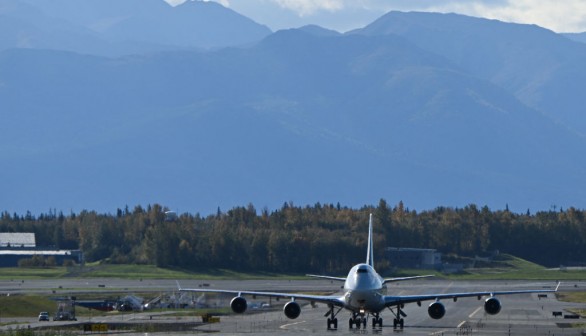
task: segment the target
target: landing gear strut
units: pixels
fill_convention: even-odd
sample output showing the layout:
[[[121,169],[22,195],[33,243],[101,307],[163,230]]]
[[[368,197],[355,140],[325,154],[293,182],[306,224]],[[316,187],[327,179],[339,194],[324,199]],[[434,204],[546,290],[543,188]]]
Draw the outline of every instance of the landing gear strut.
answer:
[[[353,313],[352,317],[350,317],[349,322],[349,328],[351,329],[355,327],[358,329],[362,328],[366,329],[368,322],[368,316],[365,316],[364,313]],[[373,313],[372,323],[372,327],[374,330],[377,326],[381,328],[382,328],[383,320],[379,315],[378,313]]]
[[[397,329],[398,326],[401,330],[404,328],[404,321],[403,317],[404,317],[408,316],[402,311],[403,306],[398,304],[396,312],[391,308],[389,306],[389,310],[395,315],[395,317],[393,321],[393,329]]]
[[[349,320],[349,327],[351,330],[355,324],[356,328],[356,329],[360,329],[362,325],[365,329],[367,325],[367,318],[362,314],[353,313],[353,315]]]
[[[343,309],[341,308],[337,310],[339,311],[335,312],[334,311],[334,306],[330,304],[330,310],[324,316],[328,317],[327,322],[327,330],[330,330],[337,329],[338,321],[336,317],[336,315]]]
[[[380,317],[378,313],[374,314],[373,313],[372,326],[373,329],[377,327],[378,324],[379,328],[382,328],[383,323],[383,319]]]

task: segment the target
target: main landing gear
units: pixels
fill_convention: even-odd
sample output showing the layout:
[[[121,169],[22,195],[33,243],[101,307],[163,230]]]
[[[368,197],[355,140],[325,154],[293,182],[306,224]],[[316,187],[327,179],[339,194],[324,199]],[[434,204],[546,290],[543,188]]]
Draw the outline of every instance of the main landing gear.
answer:
[[[403,305],[398,305],[396,311],[396,312],[391,308],[389,306],[389,310],[395,315],[395,317],[393,321],[393,329],[397,329],[398,326],[401,330],[404,328],[404,321],[403,317],[404,317],[408,316],[402,311]]]
[[[351,330],[355,325],[356,329],[364,328],[364,330],[367,326],[368,317],[363,314],[357,313],[353,313],[352,317],[349,320],[349,326]],[[378,313],[374,313],[373,315],[372,322],[372,328],[374,329],[378,327],[382,328],[383,320],[379,315]]]
[[[363,328],[366,329],[368,322],[369,313],[367,317],[364,313],[356,313],[355,311],[349,319],[349,328],[352,329],[354,328],[359,329]],[[334,330],[338,328],[338,320],[336,316],[344,307],[340,307],[336,312],[333,305],[330,305],[328,312],[323,316],[327,317],[327,330]],[[403,330],[404,322],[401,316],[406,317],[406,313],[402,312],[401,307],[397,307],[397,312],[393,311],[393,309],[389,308],[395,316],[394,323],[394,329],[397,329],[397,325]],[[383,320],[378,313],[372,313],[372,328],[374,329],[378,327],[381,328],[383,327]]]
[[[338,320],[337,320],[336,316],[343,308],[343,307],[337,310],[339,311],[335,312],[334,311],[334,306],[330,304],[330,310],[324,316],[328,317],[327,322],[327,328],[328,330],[332,330],[337,329]]]
[[[382,328],[383,324],[383,320],[379,315],[378,313],[374,314],[373,315],[372,323],[372,327],[374,330],[377,326],[377,324],[379,328]]]
[[[356,325],[356,329],[360,329],[362,325],[365,329],[366,328],[367,322],[367,318],[362,314],[353,313],[353,315],[349,320],[349,328],[352,329],[354,325],[355,327]]]

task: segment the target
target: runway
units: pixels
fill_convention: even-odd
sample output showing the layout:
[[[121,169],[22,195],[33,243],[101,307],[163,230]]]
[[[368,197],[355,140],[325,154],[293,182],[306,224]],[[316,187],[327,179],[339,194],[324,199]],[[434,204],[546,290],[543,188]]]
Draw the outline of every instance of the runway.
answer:
[[[483,309],[484,299],[479,301],[475,298],[462,298],[455,302],[448,300],[442,301],[446,309],[446,315],[441,320],[433,320],[428,316],[427,307],[430,302],[423,302],[421,308],[416,304],[405,305],[404,311],[407,315],[404,330],[392,330],[393,313],[389,311],[381,312],[384,322],[382,328],[373,329],[370,324],[364,329],[349,329],[348,322],[350,313],[343,310],[337,316],[339,322],[337,331],[326,331],[326,305],[320,304],[313,306],[302,303],[301,316],[294,320],[287,319],[280,309],[285,300],[278,301],[260,297],[248,299],[249,304],[264,302],[270,303],[271,309],[248,309],[245,314],[221,316],[219,323],[202,323],[201,318],[196,316],[170,317],[171,312],[143,312],[79,318],[78,324],[91,323],[144,325],[143,330],[156,330],[148,326],[155,324],[183,324],[186,330],[173,334],[216,333],[227,335],[260,334],[265,335],[300,334],[327,335],[387,335],[391,334],[414,335],[581,335],[586,329],[569,328],[570,323],[579,323],[584,320],[570,320],[553,316],[553,311],[568,314],[567,309],[574,308],[586,309],[586,304],[579,304],[559,302],[552,293],[545,295],[525,294],[498,297],[503,307],[499,314],[492,316],[485,313]],[[0,282],[0,294],[32,292],[50,295],[62,295],[74,292],[79,297],[86,293],[118,291],[128,293],[143,292],[177,291],[176,281],[166,280],[69,279],[65,280],[52,280],[4,281]],[[555,288],[555,281],[458,281],[426,279],[394,283],[388,286],[388,294],[399,295],[477,291],[493,291]],[[306,280],[194,281],[179,281],[182,287],[200,288],[258,290],[286,292],[291,291],[330,293],[340,290],[340,284],[329,280],[310,279]],[[28,322],[31,328],[51,326],[67,326],[71,322],[37,322],[36,318],[23,317],[20,322]],[[563,283],[559,290],[584,290],[586,283],[582,282]],[[210,306],[227,306],[231,297],[209,297]],[[158,334],[141,332],[135,335]],[[1,327],[6,330],[10,325]]]

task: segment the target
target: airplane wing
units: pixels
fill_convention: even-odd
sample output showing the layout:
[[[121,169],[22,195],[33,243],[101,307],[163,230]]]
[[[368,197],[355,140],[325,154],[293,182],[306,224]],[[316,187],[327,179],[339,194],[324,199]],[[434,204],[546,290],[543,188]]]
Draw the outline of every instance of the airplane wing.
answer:
[[[179,291],[191,292],[212,293],[221,293],[232,294],[236,296],[248,295],[255,296],[271,297],[288,299],[295,300],[303,300],[313,302],[320,302],[326,304],[330,304],[336,306],[344,306],[344,302],[343,297],[320,295],[301,294],[291,293],[270,292],[256,291],[229,290],[217,289],[202,289],[180,288],[179,286]]]
[[[489,296],[491,297],[499,295],[527,294],[534,293],[548,293],[557,292],[560,285],[560,283],[558,283],[555,289],[549,290],[522,290],[512,291],[472,292],[456,293],[434,294],[417,295],[399,296],[385,296],[384,299],[387,307],[409,303],[435,300],[448,299],[455,299],[462,297],[478,297],[478,299],[484,296]]]
[[[395,282],[402,281],[418,279],[432,277],[434,277],[434,275],[424,275],[422,276],[398,277],[394,278],[386,278],[383,280],[383,284],[391,282]],[[306,274],[306,276],[311,277],[325,279],[337,281],[345,282],[347,278],[343,277],[337,277],[320,275]]]
[[[310,277],[326,279],[331,280],[345,282],[346,280],[346,278],[344,277],[336,277],[330,276],[318,275],[306,274],[306,276]]]
[[[383,284],[385,284],[391,282],[403,281],[417,279],[432,277],[434,277],[434,275],[425,275],[421,276],[417,276],[403,277],[390,278],[386,278],[383,280]]]

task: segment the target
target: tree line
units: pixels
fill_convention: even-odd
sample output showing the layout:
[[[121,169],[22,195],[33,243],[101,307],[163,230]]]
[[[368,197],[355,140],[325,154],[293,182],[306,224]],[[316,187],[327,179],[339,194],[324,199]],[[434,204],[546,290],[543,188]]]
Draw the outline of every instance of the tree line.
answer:
[[[368,213],[374,214],[374,239],[376,268],[384,271],[391,267],[384,259],[385,247],[411,247],[436,249],[442,253],[463,256],[473,256],[496,250],[518,256],[543,265],[555,266],[586,262],[586,211],[573,208],[565,210],[519,214],[505,210],[491,211],[487,206],[480,208],[472,204],[462,208],[441,207],[431,210],[419,212],[406,208],[402,202],[390,207],[382,198],[377,206],[366,206],[356,209],[329,204],[300,207],[286,202],[280,209],[272,211],[265,209],[259,211],[252,205],[237,207],[225,212],[218,209],[217,213],[204,217],[198,214],[183,213],[170,220],[165,213],[167,209],[159,204],[117,210],[116,214],[101,214],[94,211],[83,211],[66,215],[54,212],[33,216],[29,213],[23,216],[3,212],[0,217],[0,232],[35,232],[37,246],[82,250],[87,262],[104,261],[112,263],[152,264],[162,267],[175,267],[193,270],[223,268],[245,271],[342,273],[351,265],[363,261],[366,254]]]

